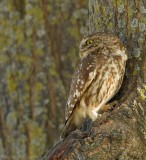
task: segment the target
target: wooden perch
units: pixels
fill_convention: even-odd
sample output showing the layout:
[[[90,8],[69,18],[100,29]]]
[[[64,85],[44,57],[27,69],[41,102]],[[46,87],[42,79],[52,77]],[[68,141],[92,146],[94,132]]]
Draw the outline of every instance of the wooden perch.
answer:
[[[144,31],[140,26],[146,21],[145,13],[142,9],[146,8],[146,4],[143,0],[137,1],[129,0],[124,2],[112,1],[105,1],[103,5],[103,1],[89,0],[89,32],[97,31],[104,32],[112,32],[117,34],[126,45],[127,47],[129,58],[126,69],[126,77],[120,93],[118,93],[118,98],[114,98],[118,100],[118,103],[114,109],[102,114],[94,123],[91,130],[82,132],[78,130],[75,131],[66,138],[51,149],[44,159],[47,160],[76,160],[78,159],[95,160],[146,160],[146,93],[146,27]]]
[[[105,113],[95,121],[92,128],[90,132],[82,132],[78,130],[71,133],[66,139],[62,140],[55,146],[51,149],[49,153],[45,158],[47,160],[61,160],[82,159],[96,159],[94,160],[100,159],[104,160],[115,159],[144,159],[146,152],[146,141],[143,141],[139,129],[139,124],[138,120],[143,113],[138,109],[139,107],[137,93],[136,89],[133,90],[133,87],[137,85],[137,79],[135,79],[132,84],[123,97],[121,101],[117,105],[114,110],[109,112]]]

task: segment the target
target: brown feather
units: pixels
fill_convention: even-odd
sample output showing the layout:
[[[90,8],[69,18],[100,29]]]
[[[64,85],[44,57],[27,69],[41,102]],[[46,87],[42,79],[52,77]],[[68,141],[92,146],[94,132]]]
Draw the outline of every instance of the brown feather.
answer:
[[[81,60],[73,76],[68,100],[67,102],[65,116],[66,120],[66,124],[61,137],[64,138],[72,131],[79,127],[83,123],[87,116],[95,121],[98,115],[98,111],[117,93],[121,86],[125,70],[127,55],[125,51],[125,48],[121,41],[116,36],[100,33],[98,34],[93,34],[86,37],[82,39],[80,46],[80,54]],[[87,43],[88,41],[92,43]]]

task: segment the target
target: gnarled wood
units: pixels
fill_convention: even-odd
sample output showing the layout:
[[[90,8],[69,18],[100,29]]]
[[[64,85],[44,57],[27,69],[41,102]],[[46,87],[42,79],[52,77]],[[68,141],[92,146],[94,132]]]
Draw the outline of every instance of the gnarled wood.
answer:
[[[105,32],[116,33],[125,44],[127,47],[129,58],[124,82],[120,92],[118,94],[114,99],[118,99],[118,104],[111,110],[105,113],[95,121],[90,131],[76,131],[69,135],[64,141],[60,141],[49,153],[44,159],[49,160],[65,159],[63,160],[79,159],[112,160],[117,159],[124,160],[133,159],[142,160],[146,159],[146,99],[146,30],[146,4],[144,0],[123,0],[119,1],[115,0],[111,1],[106,0],[102,1],[94,0],[89,0],[89,33],[96,31]]]

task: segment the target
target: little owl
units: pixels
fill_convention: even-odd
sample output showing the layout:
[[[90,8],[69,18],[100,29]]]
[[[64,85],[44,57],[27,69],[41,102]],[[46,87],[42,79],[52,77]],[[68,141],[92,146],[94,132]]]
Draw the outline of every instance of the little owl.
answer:
[[[96,33],[83,38],[79,47],[80,62],[73,76],[70,91],[69,97],[67,102],[66,109],[65,113],[66,123],[61,136],[62,139],[66,137],[70,132],[74,130],[78,127],[85,121],[86,117],[88,117],[94,121],[95,121],[98,115],[99,111],[104,108],[107,103],[120,89],[125,71],[126,62],[127,58],[126,50],[123,44],[120,39],[115,36],[108,34],[100,33]]]

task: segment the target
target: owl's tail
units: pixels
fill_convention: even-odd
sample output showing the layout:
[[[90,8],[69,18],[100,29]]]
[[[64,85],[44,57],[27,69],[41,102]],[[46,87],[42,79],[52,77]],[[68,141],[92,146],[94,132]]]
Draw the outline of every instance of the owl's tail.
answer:
[[[73,120],[72,121],[72,117],[70,117],[67,121],[65,126],[61,134],[60,139],[65,139],[63,138],[67,137],[70,132],[75,130],[77,127]]]

